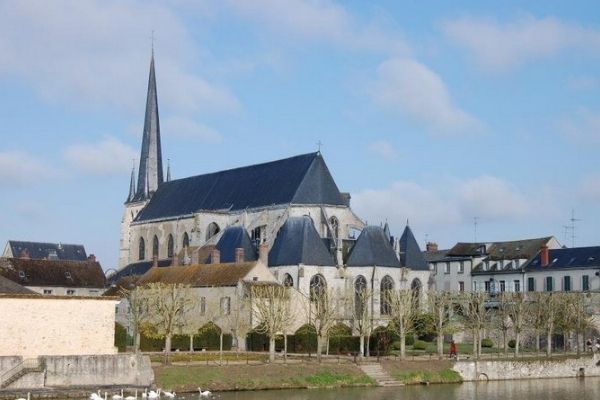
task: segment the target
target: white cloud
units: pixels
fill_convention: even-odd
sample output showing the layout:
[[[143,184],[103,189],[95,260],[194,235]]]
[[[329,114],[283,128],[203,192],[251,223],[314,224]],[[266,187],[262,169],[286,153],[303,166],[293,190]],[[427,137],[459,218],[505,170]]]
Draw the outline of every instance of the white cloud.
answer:
[[[131,169],[132,165],[132,160],[137,157],[137,152],[132,148],[113,137],[107,137],[98,143],[76,144],[67,147],[64,153],[65,158],[77,171],[87,173],[93,175],[106,175],[122,173]]]
[[[158,28],[156,45],[157,57],[156,64],[161,106],[181,112],[196,112],[208,109],[228,110],[238,106],[237,99],[228,91],[189,71],[194,69],[197,50],[183,23],[171,9],[154,2],[130,1],[126,2],[93,0],[89,1],[25,1],[0,3],[0,75],[17,77],[30,83],[38,93],[48,101],[87,106],[92,105],[107,105],[129,111],[138,111],[143,105],[150,52],[150,32]]]
[[[587,28],[577,24],[562,21],[554,17],[537,18],[529,15],[518,18],[511,22],[502,24],[492,19],[466,17],[448,21],[443,24],[442,29],[445,35],[452,41],[469,50],[477,63],[484,68],[493,71],[505,71],[535,60],[549,58],[557,55],[562,51],[569,49],[576,49],[585,53],[600,54],[600,30]]]
[[[197,122],[191,119],[180,117],[170,117],[161,121],[161,133],[166,135],[185,138],[196,139],[204,142],[217,143],[221,142],[223,138],[221,134],[213,128]]]
[[[377,78],[371,89],[371,95],[380,103],[402,113],[427,126],[433,131],[445,133],[469,130],[479,130],[481,126],[480,122],[475,118],[453,104],[452,100],[446,86],[440,77],[426,66],[412,59],[393,58],[384,62],[378,67]]]
[[[273,0],[233,1],[228,2],[231,8],[240,15],[251,19],[281,34],[290,35],[300,38],[339,45],[350,49],[380,51],[391,53],[407,54],[410,50],[406,42],[398,35],[383,31],[380,24],[374,23],[362,24],[342,6],[332,1],[324,0],[291,0],[285,1]]]
[[[45,180],[56,176],[56,172],[54,168],[48,165],[41,160],[27,153],[18,151],[8,151],[6,152],[0,152],[0,184],[7,186],[12,186],[23,187],[32,184],[37,184],[41,183]]]
[[[353,209],[371,224],[376,224],[387,219],[394,226],[399,227],[404,225],[406,220],[410,220],[411,225],[418,226],[421,231],[435,231],[451,229],[461,224],[470,224],[475,216],[487,222],[517,221],[526,216],[534,218],[547,216],[554,209],[552,203],[553,196],[546,196],[546,191],[538,188],[539,195],[534,191],[527,195],[504,179],[497,177],[485,175],[469,179],[448,178],[426,184],[407,181],[399,181],[392,183],[389,187],[380,189],[367,189],[353,194],[352,199]]]
[[[368,149],[371,153],[377,156],[389,161],[394,160],[398,158],[398,154],[393,144],[385,140],[378,140],[369,144]]]
[[[557,122],[558,129],[567,137],[575,141],[589,144],[589,142],[600,142],[600,114],[587,108],[580,108],[570,115],[564,117]]]

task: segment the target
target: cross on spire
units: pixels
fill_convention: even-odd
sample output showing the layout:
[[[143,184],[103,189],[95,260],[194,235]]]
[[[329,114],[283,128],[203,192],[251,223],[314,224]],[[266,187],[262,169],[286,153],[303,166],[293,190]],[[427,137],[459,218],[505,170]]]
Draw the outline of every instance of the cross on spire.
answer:
[[[323,144],[320,140],[316,143],[318,147],[318,151],[320,154],[321,147]]]

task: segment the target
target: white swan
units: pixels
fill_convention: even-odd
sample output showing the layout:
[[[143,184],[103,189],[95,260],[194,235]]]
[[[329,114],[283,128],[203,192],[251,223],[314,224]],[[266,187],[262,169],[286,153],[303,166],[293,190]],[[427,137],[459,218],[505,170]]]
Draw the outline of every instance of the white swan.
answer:
[[[205,397],[209,397],[212,393],[208,390],[202,391],[202,390],[199,386],[198,389],[200,396]]]
[[[128,396],[123,399],[125,400],[137,400],[138,395],[137,388],[135,391],[135,396]]]
[[[151,390],[150,393],[149,391],[147,397],[150,399],[155,399],[159,398],[161,393],[161,389],[156,390],[158,391]]]
[[[168,391],[163,391],[164,395],[168,398],[169,398],[173,399],[172,398],[176,397],[176,395],[175,391],[170,392]]]
[[[148,395],[147,392],[147,387],[142,394],[142,398],[145,399],[146,399]]]
[[[123,400],[123,391],[121,388],[121,392],[120,395],[118,394],[113,395],[112,398],[114,400]]]
[[[27,396],[26,398],[18,398],[15,400],[30,400],[30,391],[29,393],[28,391]]]
[[[100,390],[97,391],[99,392],[94,392],[90,394],[89,399],[92,400],[103,400],[103,399],[100,394]]]

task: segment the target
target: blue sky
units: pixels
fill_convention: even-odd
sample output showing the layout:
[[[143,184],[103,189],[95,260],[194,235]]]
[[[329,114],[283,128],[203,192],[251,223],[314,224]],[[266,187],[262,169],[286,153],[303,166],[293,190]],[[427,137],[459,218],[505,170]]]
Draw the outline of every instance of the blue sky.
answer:
[[[600,10],[594,2],[503,2],[501,7],[491,2],[307,1],[177,1],[167,3],[148,1],[0,1],[0,222],[0,241],[11,239],[82,243],[108,268],[116,265],[119,243],[119,225],[132,163],[139,155],[150,53],[150,33],[155,30],[155,51],[164,159],[170,159],[174,178],[287,157],[316,150],[320,140],[323,154],[341,190],[351,192],[353,209],[372,225],[387,220],[398,235],[408,219],[420,243],[435,241],[442,247],[474,239],[474,217],[478,217],[478,240],[506,240],[551,235],[570,246],[565,230],[573,208],[578,219],[575,245],[600,245],[600,169],[597,161],[600,148]]]

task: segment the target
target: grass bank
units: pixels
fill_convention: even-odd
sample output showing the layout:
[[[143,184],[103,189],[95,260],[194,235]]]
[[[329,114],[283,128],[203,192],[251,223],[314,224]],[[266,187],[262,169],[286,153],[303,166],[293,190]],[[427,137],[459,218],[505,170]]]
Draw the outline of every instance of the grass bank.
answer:
[[[452,362],[443,360],[434,362],[426,361],[398,361],[386,360],[382,362],[382,367],[395,379],[406,384],[437,383],[462,383],[461,375],[452,369]]]
[[[374,385],[373,381],[363,373],[357,366],[348,364],[334,365],[323,365],[308,363],[300,364],[237,365],[215,366],[198,365],[188,366],[181,366],[175,365],[154,367],[156,385],[164,389],[174,390],[178,392],[196,392],[198,387],[214,391],[271,389],[286,388],[331,387]]]

